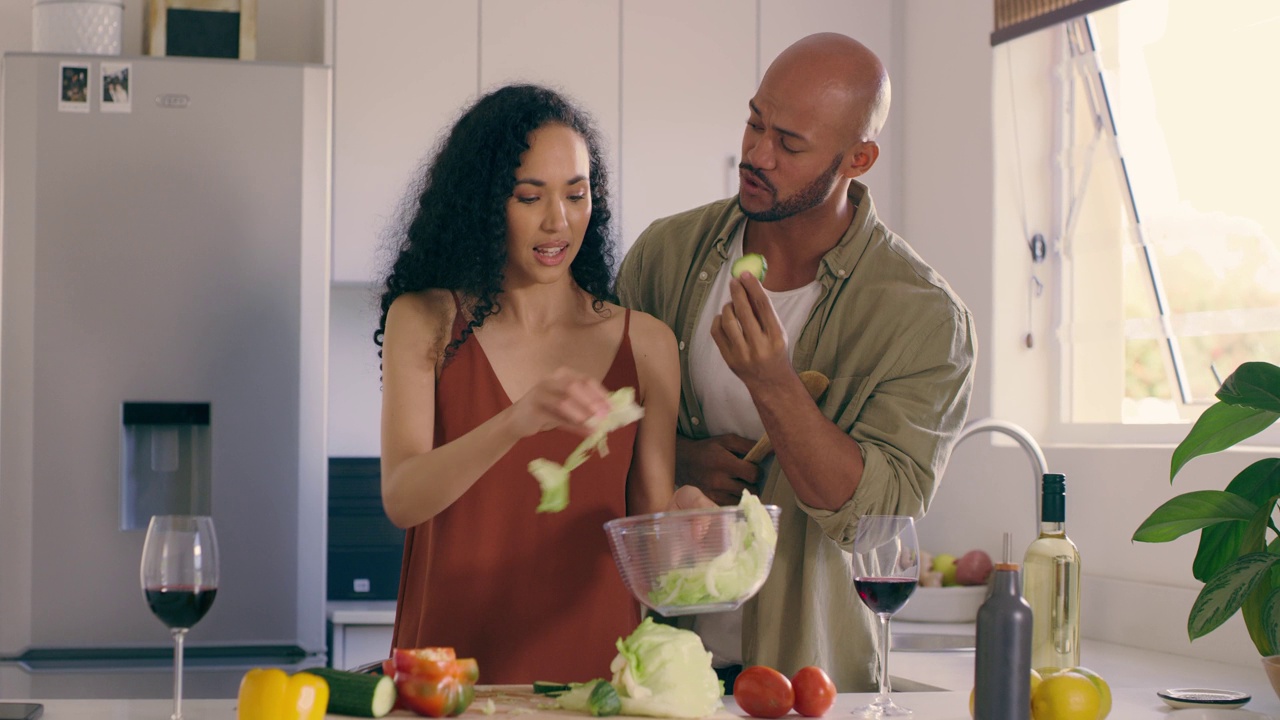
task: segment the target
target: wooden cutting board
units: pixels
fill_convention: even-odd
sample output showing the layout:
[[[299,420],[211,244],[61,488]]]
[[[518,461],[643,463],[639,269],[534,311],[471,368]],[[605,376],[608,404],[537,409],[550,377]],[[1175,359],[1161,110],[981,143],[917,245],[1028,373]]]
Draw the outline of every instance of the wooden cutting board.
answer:
[[[557,718],[567,720],[576,720],[591,719],[590,715],[556,708],[554,699],[541,695],[535,695],[531,685],[485,685],[476,687],[475,699],[463,716],[469,718],[481,718],[489,716],[486,712],[488,701],[492,700],[492,717],[506,719],[512,716],[534,720],[545,718]],[[708,717],[724,720],[742,720],[740,716],[722,710]],[[398,711],[393,714],[399,714],[404,711]]]

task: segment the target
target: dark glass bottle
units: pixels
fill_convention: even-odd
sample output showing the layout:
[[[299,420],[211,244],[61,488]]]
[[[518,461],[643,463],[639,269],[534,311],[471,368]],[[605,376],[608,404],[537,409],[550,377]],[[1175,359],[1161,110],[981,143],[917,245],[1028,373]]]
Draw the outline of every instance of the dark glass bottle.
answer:
[[[1029,720],[1032,623],[1032,610],[1020,593],[1019,564],[1003,562],[995,566],[991,592],[978,611],[976,630],[974,705],[974,720]]]

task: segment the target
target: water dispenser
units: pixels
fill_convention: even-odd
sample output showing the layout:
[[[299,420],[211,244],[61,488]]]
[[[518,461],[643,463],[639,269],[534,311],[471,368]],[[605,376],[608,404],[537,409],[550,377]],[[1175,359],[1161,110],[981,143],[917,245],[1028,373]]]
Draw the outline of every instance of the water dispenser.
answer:
[[[195,402],[124,402],[122,406],[121,526],[122,530],[145,530],[152,515],[211,515],[211,467],[210,404]]]

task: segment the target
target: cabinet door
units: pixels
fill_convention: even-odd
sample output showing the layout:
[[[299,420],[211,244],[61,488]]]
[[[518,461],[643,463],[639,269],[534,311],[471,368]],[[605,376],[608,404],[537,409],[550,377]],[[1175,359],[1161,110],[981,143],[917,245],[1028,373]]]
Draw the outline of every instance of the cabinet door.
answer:
[[[748,105],[757,85],[757,51],[756,4],[738,0],[622,0],[622,182],[622,243],[626,248],[655,219],[736,194],[738,186],[737,169]]]
[[[891,3],[880,0],[760,0],[760,41],[759,72],[761,76],[778,54],[792,43],[809,34],[821,32],[838,32],[857,39],[878,55],[888,71],[892,82],[901,79],[895,72],[896,33]],[[901,105],[894,109],[891,102],[889,121],[879,137],[880,155],[875,167],[859,180],[870,187],[879,217],[892,228],[897,228],[897,183],[895,169],[902,161],[895,140],[895,118],[901,114]]]
[[[545,85],[564,92],[592,115],[603,138],[612,187],[617,188],[619,120],[619,0],[481,0],[480,88],[487,91],[511,82],[527,82]],[[612,196],[616,212],[617,191]]]
[[[334,14],[333,282],[366,283],[378,281],[391,257],[384,245],[399,219],[398,208],[439,134],[478,90],[478,0],[435,2],[424,0],[336,0]]]

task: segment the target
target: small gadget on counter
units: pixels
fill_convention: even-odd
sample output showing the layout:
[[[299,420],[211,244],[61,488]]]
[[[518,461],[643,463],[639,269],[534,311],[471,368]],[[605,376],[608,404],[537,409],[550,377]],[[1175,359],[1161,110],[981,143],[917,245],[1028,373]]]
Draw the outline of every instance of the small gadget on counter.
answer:
[[[1252,699],[1249,694],[1237,691],[1205,688],[1181,688],[1156,691],[1158,695],[1167,705],[1175,709],[1198,708],[1216,708],[1228,710],[1240,708]]]

